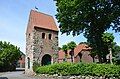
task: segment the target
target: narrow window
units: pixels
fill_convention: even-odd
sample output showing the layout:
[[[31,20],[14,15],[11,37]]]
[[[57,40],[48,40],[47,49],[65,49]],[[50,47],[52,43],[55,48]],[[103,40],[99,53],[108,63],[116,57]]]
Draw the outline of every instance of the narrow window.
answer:
[[[30,32],[28,35],[29,39],[30,37]]]
[[[58,39],[57,35],[55,38]]]
[[[51,40],[52,35],[50,33],[49,36],[49,40]]]
[[[28,69],[30,69],[30,58],[28,56],[27,60],[28,58]]]
[[[45,39],[45,33],[42,33],[42,39]]]

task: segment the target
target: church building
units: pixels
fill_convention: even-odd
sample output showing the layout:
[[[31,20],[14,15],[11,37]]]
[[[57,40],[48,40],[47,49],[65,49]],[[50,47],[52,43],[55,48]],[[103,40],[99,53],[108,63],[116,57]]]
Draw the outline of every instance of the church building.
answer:
[[[42,13],[34,10],[31,10],[29,17],[28,26],[27,24],[26,39],[26,60],[25,65],[26,63],[25,69],[25,73],[27,74],[29,74],[33,73],[33,64],[35,63],[39,63],[41,66],[51,64],[55,62],[57,62],[58,54],[58,29],[56,25],[53,17],[47,14]]]

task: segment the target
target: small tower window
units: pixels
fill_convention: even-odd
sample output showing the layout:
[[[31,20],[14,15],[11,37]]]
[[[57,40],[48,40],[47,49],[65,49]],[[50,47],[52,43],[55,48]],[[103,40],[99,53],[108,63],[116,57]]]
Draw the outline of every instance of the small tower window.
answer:
[[[27,60],[28,58],[28,69],[30,69],[30,58],[28,56]]]
[[[42,33],[42,39],[45,39],[45,33]]]
[[[30,32],[28,35],[29,39],[30,37]]]
[[[55,38],[58,39],[57,35]]]
[[[49,40],[51,40],[52,36],[52,34],[49,34]]]

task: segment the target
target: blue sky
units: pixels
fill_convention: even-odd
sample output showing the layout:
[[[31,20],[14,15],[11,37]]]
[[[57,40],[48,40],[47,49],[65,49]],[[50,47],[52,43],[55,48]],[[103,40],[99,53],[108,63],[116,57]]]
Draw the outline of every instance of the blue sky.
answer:
[[[30,10],[35,8],[35,6],[39,8],[39,11],[53,16],[55,19],[55,14],[57,13],[56,10],[55,2],[52,0],[1,0],[0,3],[0,40],[3,41],[11,42],[13,44],[19,47],[20,47],[20,48],[25,54],[25,46],[26,48],[25,43],[26,45],[25,39],[26,39],[25,35],[27,26],[28,18]],[[71,41],[75,41],[77,44],[83,41],[87,41],[86,40],[83,36],[82,34],[78,36],[74,37],[70,35],[68,36],[67,37],[64,33],[62,36],[60,32],[59,35],[59,46],[63,46],[62,45],[67,43]],[[115,38],[116,36],[115,40],[120,46],[120,35],[115,33],[114,32]],[[58,25],[56,18],[55,20],[57,25]],[[108,31],[111,32],[111,30]]]

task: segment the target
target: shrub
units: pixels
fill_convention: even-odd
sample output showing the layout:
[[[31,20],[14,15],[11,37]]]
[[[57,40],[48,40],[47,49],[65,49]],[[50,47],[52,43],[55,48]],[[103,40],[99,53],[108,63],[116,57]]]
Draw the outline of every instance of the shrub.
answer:
[[[41,65],[39,63],[35,62],[33,64],[33,71],[36,72],[37,68]]]
[[[39,67],[36,69],[36,73],[43,74],[50,74],[49,68],[51,67],[47,66],[40,66],[42,67]]]
[[[66,68],[71,66],[71,63],[64,63],[58,64],[60,63],[54,63],[56,64],[45,66],[41,66],[36,69],[36,73],[43,74],[55,74],[64,75],[68,75],[68,71],[67,73],[68,69],[69,68]]]
[[[103,64],[97,64],[93,63],[89,64],[81,63],[75,63],[77,64],[73,63],[56,63],[56,64],[45,66],[38,67],[36,71],[37,74],[49,74],[53,75],[51,74],[66,75],[83,75],[98,76],[105,76],[114,77],[112,76],[116,77],[120,76],[120,66],[118,65]]]

